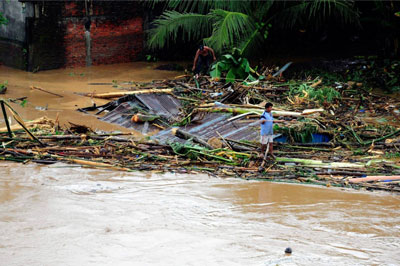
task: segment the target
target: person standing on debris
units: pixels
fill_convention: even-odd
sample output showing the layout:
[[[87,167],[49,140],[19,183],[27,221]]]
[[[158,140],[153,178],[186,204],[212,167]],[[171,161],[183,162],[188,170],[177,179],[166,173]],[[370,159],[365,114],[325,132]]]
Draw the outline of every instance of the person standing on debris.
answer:
[[[209,69],[211,62],[212,62],[216,61],[216,57],[213,49],[207,46],[201,45],[199,45],[199,47],[197,51],[195,56],[192,70],[194,73],[196,78],[198,78],[198,76],[201,72],[205,73]]]
[[[265,155],[265,154],[267,147],[268,146],[269,153],[272,158],[276,158],[273,154],[273,122],[277,123],[284,122],[284,120],[274,120],[272,113],[272,108],[273,104],[268,102],[265,106],[265,110],[261,116],[260,118],[261,128],[260,135],[261,135],[260,139],[261,145],[261,152],[260,156],[262,159]]]

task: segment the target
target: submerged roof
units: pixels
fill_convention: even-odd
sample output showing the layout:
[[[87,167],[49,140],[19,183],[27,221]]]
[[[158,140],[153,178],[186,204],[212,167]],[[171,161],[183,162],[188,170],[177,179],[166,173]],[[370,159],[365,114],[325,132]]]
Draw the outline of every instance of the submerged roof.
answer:
[[[101,120],[137,130],[145,134],[153,130],[158,128],[152,125],[152,122],[139,123],[131,122],[131,117],[137,112],[138,108],[144,109],[149,113],[161,116],[169,120],[174,120],[180,113],[181,104],[179,100],[172,96],[167,94],[143,94],[134,96],[133,100],[123,103],[102,118]],[[229,122],[233,114],[225,113],[198,113],[192,120],[190,124],[179,128],[207,140],[214,137],[220,138],[220,135],[227,139],[238,140],[246,140],[251,141],[259,139],[259,126],[250,120],[245,120],[245,116]],[[185,141],[174,136],[171,131],[171,127],[157,133],[151,138],[165,144],[169,141],[179,142]]]
[[[131,121],[131,117],[136,113],[138,108],[145,109],[148,113],[160,116],[169,120],[175,118],[180,112],[179,110],[181,107],[180,101],[172,96],[167,94],[144,94],[140,95],[135,95],[132,101],[125,102],[121,104],[116,108],[100,119],[103,121],[120,125],[127,128],[132,128],[136,130],[141,131],[144,135],[150,130],[159,129],[147,122],[143,123],[135,123]]]
[[[225,138],[235,140],[246,140],[251,141],[259,139],[259,126],[253,121],[248,121],[243,118],[232,121],[228,121],[232,116],[231,114],[221,113],[206,113],[202,119],[192,123],[190,125],[180,128],[190,133],[198,136],[206,140],[215,137],[219,138],[219,134]],[[175,142],[180,141],[180,142],[184,141],[173,135],[170,128],[159,132],[151,138],[157,140],[161,143],[165,144],[169,141]]]

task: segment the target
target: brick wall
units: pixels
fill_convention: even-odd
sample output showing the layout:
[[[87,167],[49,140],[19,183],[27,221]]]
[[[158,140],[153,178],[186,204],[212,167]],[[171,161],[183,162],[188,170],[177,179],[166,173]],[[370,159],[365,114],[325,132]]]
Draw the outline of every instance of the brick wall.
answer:
[[[128,62],[132,61],[137,58],[143,48],[143,37],[142,18],[132,18],[120,21],[112,21],[105,19],[97,19],[93,21],[91,29],[92,47],[92,60],[94,65]]]
[[[30,71],[36,71],[66,67],[77,67],[86,65],[85,24],[90,16],[91,60],[93,65],[109,64],[130,62],[139,58],[143,49],[143,27],[145,12],[138,1],[81,1],[75,0],[55,1],[19,0],[21,1],[0,2],[0,10],[10,20],[9,24],[0,27],[0,64],[11,66]]]
[[[95,65],[121,63],[130,62],[138,58],[143,48],[143,19],[140,13],[140,6],[135,2],[94,2],[92,8],[91,25],[90,29],[91,37],[91,48],[92,64]],[[86,11],[83,2],[67,2],[63,14],[63,18],[66,29],[64,38],[65,56],[65,67],[85,66],[86,53],[85,34]]]

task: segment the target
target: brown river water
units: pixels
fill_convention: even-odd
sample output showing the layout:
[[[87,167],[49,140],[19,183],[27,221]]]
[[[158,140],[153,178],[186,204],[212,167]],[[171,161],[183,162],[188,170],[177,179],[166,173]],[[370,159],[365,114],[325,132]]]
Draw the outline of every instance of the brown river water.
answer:
[[[400,195],[378,192],[364,192],[337,188],[217,178],[201,174],[184,175],[171,173],[157,174],[142,172],[130,173],[90,169],[63,164],[44,166],[33,164],[0,163],[0,265],[400,265]],[[179,73],[152,71],[152,65],[144,63],[136,63],[67,70],[44,71],[34,74],[0,67],[0,80],[8,80],[9,90],[6,97],[17,97],[28,96],[28,107],[17,109],[25,120],[45,115],[54,119],[58,113],[64,117],[65,122],[84,122],[96,129],[117,130],[123,129],[99,122],[96,118],[73,111],[76,107],[91,105],[91,100],[72,93],[94,90],[99,91],[112,91],[108,86],[88,86],[87,82],[108,82],[112,80],[137,81],[171,77]],[[31,84],[66,96],[60,99],[42,92],[29,90]],[[283,256],[285,247],[292,247],[293,256]],[[48,111],[38,111],[34,107],[47,105]],[[72,76],[70,72],[86,74]]]

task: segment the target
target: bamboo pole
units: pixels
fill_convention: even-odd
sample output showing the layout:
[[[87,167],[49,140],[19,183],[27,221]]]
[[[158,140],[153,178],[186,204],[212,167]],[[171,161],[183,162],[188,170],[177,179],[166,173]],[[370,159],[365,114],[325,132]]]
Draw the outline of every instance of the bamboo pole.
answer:
[[[244,114],[252,112],[256,114],[260,114],[260,116],[263,112],[263,110],[259,109],[240,108],[238,107],[209,107],[205,108],[201,107],[202,108],[196,108],[195,111],[202,112],[220,112],[225,113],[240,114]],[[272,111],[272,114],[274,114],[278,116],[290,116],[299,117],[303,116],[303,114],[298,112],[284,111]]]
[[[93,93],[89,93],[84,95],[85,96],[96,98],[106,99],[117,98],[122,97],[127,95],[146,94],[157,94],[155,93],[171,94],[173,90],[174,89],[150,89],[146,90],[131,91],[125,92],[114,92],[97,94]]]
[[[60,97],[65,97],[59,94],[54,93],[43,89],[39,87],[32,86],[30,87],[33,91],[34,89],[39,90],[46,93],[54,95]]]
[[[277,157],[276,160],[278,162],[288,162],[299,163],[303,165],[304,166],[320,168],[333,168],[331,169],[338,168],[365,168],[365,164],[356,163],[336,162],[323,162],[320,160],[303,159],[295,158],[291,158]]]
[[[9,137],[11,138],[13,137],[12,132],[10,128],[9,122],[7,116],[7,115],[4,104],[4,100],[1,100],[0,105],[1,103],[1,107],[3,114],[3,115],[7,129]]]
[[[7,103],[6,103],[3,99],[2,104],[5,104],[11,112],[14,118],[17,122],[25,131],[31,138],[31,139],[35,140],[41,144],[39,145],[45,146],[45,144],[44,144],[38,139],[28,130],[23,121],[17,112]]]
[[[375,181],[392,180],[400,180],[400,176],[366,176],[368,177],[360,178],[352,178],[348,180],[351,183],[357,183],[366,182]]]

